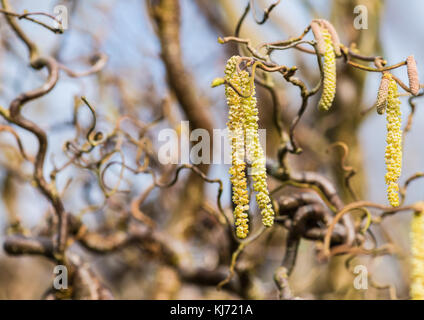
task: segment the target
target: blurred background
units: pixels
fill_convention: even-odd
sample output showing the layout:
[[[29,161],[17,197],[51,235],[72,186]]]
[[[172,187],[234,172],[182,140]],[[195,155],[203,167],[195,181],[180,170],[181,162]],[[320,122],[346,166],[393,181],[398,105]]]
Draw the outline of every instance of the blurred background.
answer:
[[[68,28],[63,34],[57,35],[29,21],[19,19],[19,24],[43,54],[52,56],[73,70],[86,70],[93,55],[100,52],[108,55],[108,62],[101,72],[86,77],[72,78],[63,74],[52,92],[30,103],[23,113],[48,132],[49,147],[44,174],[65,163],[64,142],[75,137],[74,112],[77,98],[85,95],[97,112],[97,131],[110,132],[123,114],[147,124],[162,118],[147,134],[153,151],[158,148],[157,133],[164,128],[177,128],[181,120],[202,121],[201,117],[207,117],[206,124],[212,128],[226,128],[227,108],[223,87],[210,89],[212,79],[223,76],[226,62],[237,51],[233,44],[220,45],[217,37],[233,35],[238,20],[247,4],[246,0],[180,0],[180,57],[179,72],[183,88],[188,86],[192,99],[178,95],[169,71],[173,64],[161,54],[160,22],[153,12],[159,1],[126,0],[82,1],[26,1],[10,0],[15,12],[46,12],[52,14],[56,5],[65,5],[68,11]],[[316,112],[319,95],[312,98],[297,131],[297,139],[304,152],[298,156],[289,155],[289,162],[294,169],[320,172],[336,183],[345,202],[352,201],[343,186],[343,174],[339,165],[340,154],[327,148],[334,141],[344,141],[351,150],[346,161],[358,171],[351,183],[361,199],[387,204],[384,178],[385,118],[372,111],[363,116],[360,112],[374,105],[381,74],[358,71],[339,61],[337,99],[330,114]],[[424,3],[418,0],[401,1],[317,0],[282,0],[265,24],[257,25],[249,13],[241,30],[241,38],[250,38],[253,44],[282,40],[299,35],[313,18],[326,18],[334,24],[343,43],[349,47],[353,42],[364,55],[381,55],[392,65],[414,54],[420,74],[424,75],[423,21],[420,17]],[[272,277],[284,254],[286,230],[277,228],[251,244],[240,257],[239,267],[251,276],[243,294],[230,290],[216,290],[215,286],[188,280],[156,256],[156,249],[137,244],[100,254],[89,252],[75,243],[68,249],[79,255],[99,276],[117,299],[188,299],[243,298],[273,299],[278,296]],[[328,263],[320,263],[316,258],[315,243],[302,240],[294,271],[289,280],[295,295],[309,299],[369,299],[408,298],[409,283],[409,231],[410,213],[400,213],[384,220],[374,231],[379,243],[390,242],[396,249],[394,255],[357,257],[354,264],[366,265],[375,285],[367,290],[355,290],[352,285],[355,275],[344,267],[345,257],[335,257]],[[192,209],[186,193],[199,192],[199,184],[185,184],[192,179],[189,172],[183,172],[174,187],[151,191],[139,208],[165,233],[174,237],[177,248],[187,251],[184,263],[207,270],[221,269],[227,274],[232,250],[217,219],[207,208],[215,205],[217,185],[205,183],[205,205],[189,219],[184,212]],[[129,192],[117,192],[107,200],[92,171],[70,166],[58,174],[57,183],[67,212],[77,215],[91,231],[118,228],[120,209],[139,196],[152,182],[151,176],[126,171],[118,189]],[[49,203],[31,183],[32,166],[17,153],[14,137],[0,131],[0,244],[10,232],[10,226],[18,220],[26,234],[38,234],[51,214]],[[20,93],[42,85],[46,72],[30,69],[26,47],[14,34],[3,15],[0,20],[0,105],[6,107]],[[0,299],[39,299],[51,286],[54,265],[43,257],[30,256],[12,257],[0,250]],[[424,116],[418,98],[412,130],[405,137],[401,183],[409,176],[423,169],[424,155],[422,140],[424,133]],[[298,67],[298,76],[311,87],[320,79],[315,57],[293,50],[275,53],[274,59],[281,64]],[[257,88],[261,127],[267,129],[267,156],[275,159],[278,139],[273,120],[271,99],[268,92]],[[300,106],[299,90],[286,83],[281,76],[273,75],[283,107],[283,124],[288,125]],[[210,165],[207,175],[224,181],[223,206],[231,212],[228,165]],[[353,25],[356,5],[365,5],[368,12],[368,29],[356,30]],[[406,204],[424,199],[424,181],[416,181],[408,191]],[[15,127],[28,154],[36,154],[37,140],[27,132]],[[77,114],[81,128],[89,128],[91,115],[88,109],[80,107]],[[119,179],[120,167],[110,167],[104,178],[112,187]],[[255,0],[257,16],[273,1]],[[132,146],[123,146],[121,151],[131,160],[137,156]],[[189,113],[184,106],[191,103],[201,106],[196,116]],[[402,98],[403,122],[410,111],[406,98]],[[407,84],[405,67],[393,72]],[[130,135],[137,131],[126,121],[123,125]],[[122,155],[117,153],[109,161],[118,161]],[[47,17],[39,17],[41,21],[52,22]],[[271,187],[278,186],[277,182],[269,181]]]

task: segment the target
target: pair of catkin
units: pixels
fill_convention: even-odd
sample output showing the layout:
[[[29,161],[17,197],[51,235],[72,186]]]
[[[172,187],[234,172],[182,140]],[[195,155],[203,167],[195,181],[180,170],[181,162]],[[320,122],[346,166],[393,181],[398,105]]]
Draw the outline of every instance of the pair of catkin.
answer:
[[[411,241],[411,270],[410,279],[411,277],[410,293],[411,299],[416,300],[424,300],[424,210],[414,213],[411,224],[411,231],[410,235]]]
[[[393,207],[399,206],[399,197],[398,193],[399,187],[397,183],[401,173],[402,159],[402,139],[401,118],[400,101],[398,93],[397,83],[392,77],[390,73],[387,72],[383,74],[377,98],[377,111],[381,114],[386,110],[387,131],[385,156],[386,170],[385,181],[388,186],[387,191],[388,200]]]
[[[336,56],[341,56],[340,41],[338,35],[334,27],[329,21],[322,19],[314,19],[311,24],[311,28],[317,45],[317,52],[324,57],[323,70],[323,91],[318,105],[319,109],[325,111],[329,110],[335,97],[336,89]]]
[[[237,67],[240,57],[234,56],[228,60],[226,67],[225,74],[227,104],[229,105],[229,116],[227,124],[230,138],[232,161],[232,165],[229,171],[231,175],[232,191],[232,198],[233,202],[236,206],[233,213],[235,221],[236,231],[237,238],[245,238],[249,232],[248,223],[249,197],[247,188],[246,165],[245,158],[251,163],[251,169],[252,177],[254,182],[253,187],[256,192],[256,199],[261,212],[263,224],[268,227],[273,225],[274,217],[274,213],[268,191],[266,179],[265,156],[259,142],[258,125],[258,112],[254,84],[246,70],[238,71]],[[243,96],[239,95],[228,83],[238,90]]]
[[[376,109],[379,114],[384,114],[386,107],[388,90],[390,81],[392,78],[390,73],[386,71],[383,74],[378,92],[376,104]],[[406,60],[408,80],[409,80],[409,88],[411,93],[416,96],[419,92],[420,87],[419,80],[418,72],[416,62],[413,56],[409,56]]]
[[[386,140],[387,144],[385,154],[385,159],[387,171],[385,177],[386,184],[388,185],[387,191],[388,199],[391,205],[395,207],[399,205],[399,194],[398,196],[399,187],[397,183],[401,173],[402,159],[402,136],[400,103],[397,84],[390,73],[386,71],[382,76],[377,96],[376,107],[378,113],[383,114],[387,109],[387,135]],[[409,89],[413,95],[418,95],[420,87],[418,73],[416,63],[413,56],[409,56],[406,61],[407,67],[407,71],[409,82]]]

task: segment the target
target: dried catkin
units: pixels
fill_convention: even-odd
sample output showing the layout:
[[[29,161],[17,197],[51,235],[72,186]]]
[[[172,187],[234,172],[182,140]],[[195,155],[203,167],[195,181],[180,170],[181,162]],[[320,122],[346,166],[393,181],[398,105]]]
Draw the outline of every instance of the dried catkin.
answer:
[[[407,71],[409,82],[409,87],[413,95],[418,95],[420,87],[418,73],[416,63],[414,56],[410,55],[407,59]]]
[[[331,106],[335,96],[336,90],[336,59],[334,50],[331,39],[331,36],[327,29],[322,28],[321,30],[324,40],[325,45],[324,62],[323,70],[324,76],[322,96],[319,102],[319,109],[327,111]]]
[[[402,156],[402,141],[401,118],[400,103],[396,81],[391,78],[389,85],[386,113],[387,125],[387,135],[386,140],[387,144],[385,154],[386,170],[385,181],[388,186],[387,191],[389,203],[394,207],[399,206],[399,197],[398,192],[399,188],[397,182],[401,174]]]
[[[411,278],[410,293],[411,299],[416,300],[424,300],[424,212],[415,212],[411,224]]]
[[[259,142],[258,125],[258,115],[257,102],[255,96],[255,87],[251,88],[250,76],[247,71],[242,71],[238,72],[236,67],[239,56],[233,56],[227,63],[225,80],[233,85],[239,92],[248,97],[243,97],[238,94],[227,83],[226,90],[227,102],[230,108],[229,113],[228,127],[231,141],[232,163],[230,170],[231,180],[233,187],[233,202],[236,206],[234,213],[237,237],[241,238],[245,238],[249,232],[248,223],[249,198],[247,188],[246,168],[245,157],[252,165],[251,172],[254,183],[253,188],[257,192],[256,199],[261,212],[263,224],[268,227],[273,225],[274,217],[274,213],[268,191],[266,179],[265,156]]]
[[[325,53],[326,48],[324,38],[322,33],[322,29],[321,24],[319,20],[313,20],[311,23],[311,29],[313,33],[315,40],[317,44],[317,50],[320,55],[324,55]]]
[[[324,28],[328,30],[328,31],[331,36],[333,46],[336,56],[341,56],[340,41],[340,39],[336,30],[332,24],[327,20],[323,19],[321,19],[319,20]]]
[[[387,72],[383,74],[378,91],[377,99],[376,103],[376,107],[378,114],[384,114],[386,107],[387,103],[387,99],[390,81],[392,79],[390,73]]]

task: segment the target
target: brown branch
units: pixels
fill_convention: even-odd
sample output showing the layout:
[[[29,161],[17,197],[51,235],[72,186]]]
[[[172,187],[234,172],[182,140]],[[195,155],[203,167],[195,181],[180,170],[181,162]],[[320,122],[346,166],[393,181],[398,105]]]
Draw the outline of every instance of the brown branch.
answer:
[[[29,17],[31,15],[41,15],[46,16],[60,24],[62,23],[53,16],[46,13],[40,12],[29,12],[22,14],[20,14],[6,10],[2,9],[0,9],[0,13],[2,13],[8,16],[16,17],[16,18],[20,19],[24,19],[40,25],[41,26],[53,32],[53,33],[57,33],[59,34],[63,33],[63,29],[61,28],[55,28],[48,25],[43,22],[33,18]],[[7,2],[5,6],[3,7],[7,7]]]
[[[54,260],[54,246],[52,240],[48,238],[42,237],[35,238],[31,238],[20,235],[6,237],[3,247],[6,252],[11,255],[41,255],[47,258]]]
[[[156,23],[162,51],[162,58],[166,68],[169,83],[186,115],[193,129],[199,128],[203,128],[212,134],[213,126],[211,118],[204,106],[204,102],[200,100],[196,89],[192,77],[186,69],[183,62],[180,43],[180,8],[178,0],[160,0],[157,6],[154,6],[152,10],[154,20]]]

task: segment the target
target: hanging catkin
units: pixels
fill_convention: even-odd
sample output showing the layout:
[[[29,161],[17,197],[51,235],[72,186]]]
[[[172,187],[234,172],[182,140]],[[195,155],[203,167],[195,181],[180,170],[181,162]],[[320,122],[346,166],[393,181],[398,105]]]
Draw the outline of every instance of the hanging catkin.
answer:
[[[269,227],[273,225],[274,217],[274,213],[268,191],[266,179],[266,162],[264,154],[259,142],[258,125],[258,111],[254,88],[252,88],[251,97],[242,100],[242,104],[245,117],[245,130],[246,152],[247,158],[251,165],[251,173],[254,183],[253,187],[256,192],[256,200],[261,211],[263,225]]]
[[[332,43],[331,36],[327,29],[322,28],[321,31],[324,39],[325,47],[324,59],[323,74],[324,74],[323,87],[322,95],[319,102],[319,109],[325,111],[329,110],[331,106],[335,96],[336,90],[336,59],[334,49]]]
[[[411,241],[411,278],[410,293],[411,299],[416,300],[424,300],[424,211],[419,212],[415,212],[411,224],[411,235],[410,233]]]
[[[390,81],[392,78],[391,79],[391,74],[387,72],[385,72],[382,77],[378,91],[377,99],[376,103],[376,107],[378,114],[384,114],[386,107],[387,103],[387,99]]]
[[[398,192],[399,188],[397,182],[401,174],[402,156],[402,139],[401,120],[400,101],[398,95],[397,85],[395,80],[391,79],[389,85],[386,113],[387,125],[387,135],[386,140],[387,144],[385,154],[386,167],[387,171],[385,177],[386,184],[388,185],[387,192],[389,202],[394,207],[399,206],[399,197]]]
[[[244,139],[244,116],[242,108],[240,107],[242,98],[227,84],[226,89],[227,103],[229,107],[229,116],[227,124],[229,131],[230,143],[231,147],[232,165],[230,169],[232,188],[232,201],[236,205],[233,213],[236,227],[236,235],[240,238],[245,238],[249,232],[248,225],[248,216],[247,212],[249,208],[249,202],[247,186],[246,172],[245,174],[246,165],[244,161],[245,156]],[[231,82],[234,87],[243,92],[242,88],[245,84],[246,72],[239,74],[235,71],[239,56],[234,56],[228,60],[225,72],[225,80]]]
[[[232,200],[235,205],[234,216],[236,228],[236,235],[240,238],[245,238],[249,232],[248,225],[248,221],[249,200],[247,187],[246,168],[245,157],[252,165],[251,172],[254,183],[253,188],[257,192],[256,199],[261,212],[263,224],[268,227],[273,225],[274,217],[274,213],[268,191],[266,179],[265,156],[259,142],[258,125],[258,115],[257,102],[255,96],[254,83],[250,81],[250,77],[247,71],[237,71],[238,56],[233,56],[227,63],[225,74],[227,102],[229,106],[229,119],[227,124],[230,136],[232,160],[232,165],[230,169],[231,181],[233,188],[233,193]],[[227,84],[231,83],[244,97],[241,96]]]
[[[420,87],[418,73],[416,63],[414,56],[410,55],[407,59],[407,71],[409,82],[409,87],[413,95],[418,95]]]

